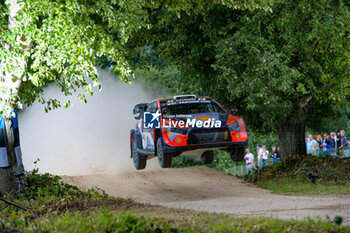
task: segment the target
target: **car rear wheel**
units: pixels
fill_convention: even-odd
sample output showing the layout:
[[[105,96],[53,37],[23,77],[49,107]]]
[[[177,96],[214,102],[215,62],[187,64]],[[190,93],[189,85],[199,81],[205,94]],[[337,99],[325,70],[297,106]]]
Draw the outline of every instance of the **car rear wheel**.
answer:
[[[138,153],[137,150],[137,144],[135,136],[132,136],[131,141],[131,152],[133,160],[134,165],[137,170],[140,170],[145,168],[146,164],[146,156],[143,155]]]
[[[173,155],[164,153],[162,143],[162,139],[160,136],[157,140],[157,155],[159,163],[162,168],[167,168],[171,167],[172,161],[172,156]]]
[[[213,162],[214,158],[214,151],[208,151],[204,152],[201,156],[201,163],[204,164],[211,164]]]
[[[239,162],[243,161],[244,157],[245,148],[243,147],[239,147],[241,148],[235,148],[230,151],[230,155],[232,160],[235,162]]]

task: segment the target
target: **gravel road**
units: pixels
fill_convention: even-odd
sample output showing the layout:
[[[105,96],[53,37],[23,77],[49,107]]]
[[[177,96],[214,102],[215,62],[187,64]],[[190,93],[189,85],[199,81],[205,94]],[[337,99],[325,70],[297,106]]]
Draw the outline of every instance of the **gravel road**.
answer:
[[[345,225],[350,225],[350,196],[345,197],[329,196],[304,196],[282,195],[271,194],[270,192],[253,186],[233,176],[207,167],[200,166],[186,168],[166,169],[150,171],[138,171],[116,175],[107,175],[103,174],[80,176],[66,176],[62,177],[65,182],[76,185],[85,190],[95,186],[104,190],[110,195],[118,197],[132,198],[140,202],[160,205],[169,207],[182,208],[202,211],[243,215],[251,215],[276,217],[282,219],[302,219],[306,217],[325,219],[327,215],[332,219],[336,216],[343,216]]]

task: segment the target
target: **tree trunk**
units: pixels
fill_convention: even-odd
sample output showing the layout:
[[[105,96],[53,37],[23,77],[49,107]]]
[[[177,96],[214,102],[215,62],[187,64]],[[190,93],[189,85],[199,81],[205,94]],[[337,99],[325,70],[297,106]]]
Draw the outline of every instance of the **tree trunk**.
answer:
[[[12,123],[11,118],[4,118],[5,123],[4,132],[5,141],[6,145],[8,162],[9,166],[4,168],[0,168],[0,193],[4,194],[9,193],[15,191],[16,186],[15,186],[14,171],[15,166],[16,167],[17,163],[14,148],[14,134],[12,128]]]
[[[285,157],[289,155],[298,154],[304,154],[306,155],[305,132],[305,117],[301,118],[303,119],[297,119],[291,118],[287,120],[287,121],[280,125],[278,132],[278,142],[280,149],[280,154],[281,158]]]
[[[15,182],[14,175],[12,171],[12,167],[8,166],[10,167],[2,168],[0,168],[0,193],[2,194],[6,194],[13,193],[15,190]]]

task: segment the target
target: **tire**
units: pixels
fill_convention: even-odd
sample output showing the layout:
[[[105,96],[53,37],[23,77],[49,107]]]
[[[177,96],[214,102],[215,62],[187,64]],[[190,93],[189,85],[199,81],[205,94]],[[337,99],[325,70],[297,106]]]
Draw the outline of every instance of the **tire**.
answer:
[[[214,151],[208,151],[204,152],[201,156],[201,162],[203,165],[210,164],[213,162],[214,158]]]
[[[240,162],[244,160],[244,158],[245,148],[243,147],[239,147],[241,148],[235,148],[230,151],[230,154],[232,161],[236,162]]]
[[[134,135],[133,134],[131,141],[131,152],[133,160],[134,165],[137,170],[141,170],[145,168],[146,166],[146,156],[142,155],[137,152],[137,143]]]
[[[162,139],[160,136],[157,140],[157,153],[158,161],[161,167],[163,168],[167,168],[171,167],[172,161],[172,156],[173,155],[164,153],[162,143]]]

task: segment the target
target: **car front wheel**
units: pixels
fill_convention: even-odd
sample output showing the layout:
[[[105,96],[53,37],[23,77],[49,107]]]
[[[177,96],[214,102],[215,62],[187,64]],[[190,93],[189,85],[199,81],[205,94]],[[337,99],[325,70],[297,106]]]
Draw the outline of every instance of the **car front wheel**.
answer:
[[[157,155],[159,163],[162,168],[167,168],[171,167],[172,161],[172,156],[173,155],[164,153],[162,143],[162,139],[161,137],[157,139]]]
[[[244,160],[244,156],[245,148],[243,147],[239,147],[241,148],[235,148],[230,151],[230,154],[232,161],[236,162],[240,162]]]
[[[213,162],[214,158],[214,151],[208,151],[204,152],[201,156],[201,163],[205,165],[206,164],[211,164]]]

